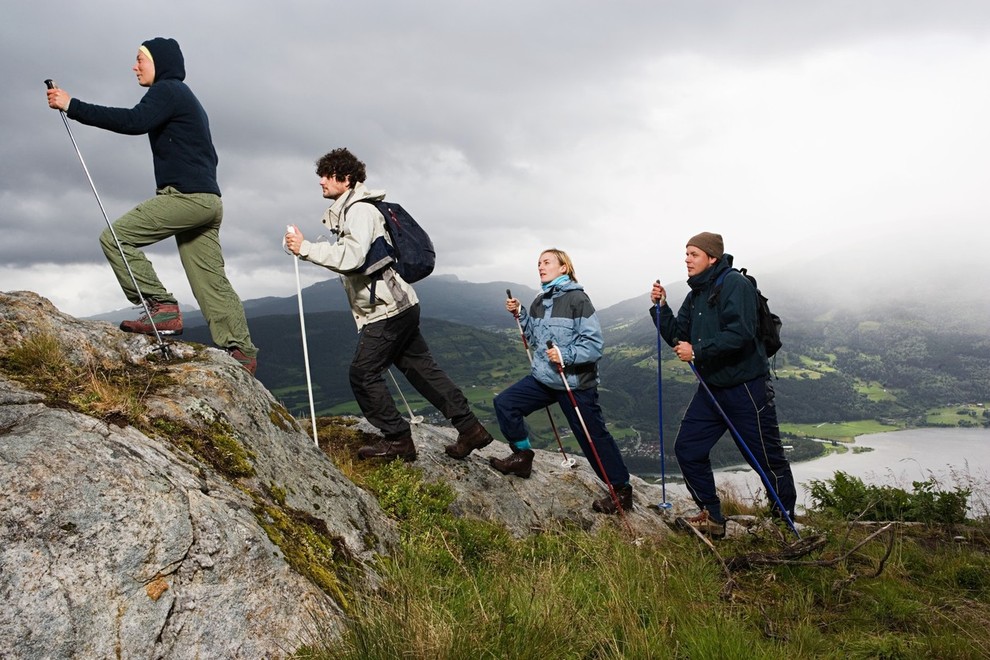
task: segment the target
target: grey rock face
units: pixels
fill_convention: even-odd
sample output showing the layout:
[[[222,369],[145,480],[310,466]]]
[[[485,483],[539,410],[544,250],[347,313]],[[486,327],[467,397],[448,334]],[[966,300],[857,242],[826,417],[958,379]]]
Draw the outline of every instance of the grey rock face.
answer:
[[[340,629],[344,622],[332,589],[320,588],[265,531],[272,518],[262,507],[271,505],[317,522],[335,539],[335,552],[373,584],[376,578],[368,560],[395,549],[397,532],[374,498],[348,481],[267,390],[224,352],[171,341],[175,360],[157,360],[151,338],[126,334],[100,321],[80,321],[59,312],[47,301],[29,292],[0,293],[0,657],[37,658],[150,657],[281,657],[309,641],[309,631]],[[592,501],[608,494],[582,456],[574,468],[562,467],[560,454],[537,450],[531,478],[503,476],[488,465],[488,457],[508,454],[509,446],[498,441],[460,461],[449,458],[442,449],[457,438],[454,429],[419,424],[413,431],[424,479],[449,483],[457,493],[453,513],[502,523],[517,537],[566,523],[590,530],[617,524],[634,537],[669,534],[665,519],[656,509],[661,489],[633,477],[635,509],[623,519],[592,512]],[[165,378],[143,396],[139,424],[121,421],[122,414],[96,417],[46,403],[51,397],[4,375],[3,357],[39,335],[55,337],[72,365],[132,366]],[[239,447],[248,469],[239,474],[227,474],[178,442],[175,429],[224,435]],[[357,428],[375,431],[362,419]]]
[[[279,407],[268,392],[224,352],[211,349],[191,362],[173,361],[153,367],[167,372],[172,381],[146,402],[147,414],[192,429],[219,422],[249,454],[255,475],[229,480],[161,437],[150,437],[131,426],[118,427],[86,415],[46,406],[44,393],[32,392],[0,375],[0,615],[0,657],[276,657],[306,642],[317,612],[324,627],[339,624],[340,609],[332,597],[290,566],[282,549],[273,543],[259,522],[258,498],[266,486],[283,490],[285,506],[321,519],[355,562],[389,551],[396,533],[373,498],[347,480],[296,424],[271,413]],[[73,361],[101,360],[142,363],[152,344],[145,338],[125,334],[100,322],[81,322],[63,315],[32,293],[0,294],[0,355],[41,331],[57,337]],[[179,356],[193,356],[193,348],[176,343]]]

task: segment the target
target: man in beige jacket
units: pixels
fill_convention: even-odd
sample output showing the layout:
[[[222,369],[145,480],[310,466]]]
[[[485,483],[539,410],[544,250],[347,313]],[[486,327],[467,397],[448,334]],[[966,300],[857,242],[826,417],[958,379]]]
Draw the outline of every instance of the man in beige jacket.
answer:
[[[386,268],[380,279],[359,273],[374,239],[388,237],[383,216],[373,204],[364,202],[382,200],[385,192],[365,188],[366,166],[345,148],[337,148],[317,160],[316,172],[325,198],[335,200],[321,221],[338,237],[335,243],[307,241],[295,225],[285,236],[286,247],[300,258],[340,273],[359,332],[358,345],[349,370],[350,384],[356,400],[367,420],[385,434],[382,441],[359,449],[358,458],[415,460],[416,454],[409,422],[399,412],[385,382],[384,373],[393,363],[417,390],[452,423],[459,433],[456,443],[448,447],[448,454],[461,459],[474,449],[486,446],[493,438],[475,416],[462,392],[436,363],[419,329],[420,309],[415,291],[393,268]]]

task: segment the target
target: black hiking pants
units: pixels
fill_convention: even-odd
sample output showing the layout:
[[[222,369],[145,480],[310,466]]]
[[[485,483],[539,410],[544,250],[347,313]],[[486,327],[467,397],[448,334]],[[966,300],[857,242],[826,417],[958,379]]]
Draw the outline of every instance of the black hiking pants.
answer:
[[[477,420],[462,392],[436,363],[419,329],[420,307],[416,305],[396,316],[368,324],[362,328],[349,372],[350,385],[357,402],[367,420],[391,440],[408,435],[410,431],[409,421],[401,415],[386,384],[385,371],[394,364],[418,392],[423,396],[460,431],[468,430]]]

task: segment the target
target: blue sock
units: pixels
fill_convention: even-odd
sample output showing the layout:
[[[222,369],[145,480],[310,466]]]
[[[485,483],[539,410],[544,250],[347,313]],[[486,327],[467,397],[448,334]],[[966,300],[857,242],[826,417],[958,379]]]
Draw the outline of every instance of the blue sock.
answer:
[[[528,437],[518,441],[510,441],[510,444],[514,450],[519,451],[531,450],[531,445]]]

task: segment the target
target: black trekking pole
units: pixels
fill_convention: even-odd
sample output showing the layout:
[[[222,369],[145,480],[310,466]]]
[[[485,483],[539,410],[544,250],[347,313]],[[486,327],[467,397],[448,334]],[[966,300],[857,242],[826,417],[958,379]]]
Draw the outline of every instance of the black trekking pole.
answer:
[[[155,339],[158,345],[156,349],[161,352],[163,359],[171,359],[171,352],[154,323],[149,305],[143,295],[127,260],[120,242],[106,212],[86,164],[75,140],[68,122],[65,111],[60,109],[59,112],[74,148],[108,227],[119,251],[126,269],[136,291],[149,323],[152,327]],[[45,84],[48,89],[56,89],[57,87],[52,79],[46,79]]]
[[[564,385],[565,389],[574,409],[600,472],[601,476],[607,487],[610,496],[620,515],[629,527],[629,523],[625,516],[625,511],[621,505],[617,494],[607,475],[596,448],[593,440],[584,420],[577,401],[567,381],[564,371],[563,365],[559,363],[555,363],[558,372]],[[554,344],[552,340],[547,340],[546,344],[548,349],[554,348]],[[561,353],[558,348],[558,355]]]
[[[657,370],[658,404],[659,446],[660,451],[661,469],[662,501],[657,507],[662,510],[668,510],[672,509],[672,504],[667,501],[666,492],[665,465],[665,453],[663,423],[662,398],[662,339],[660,329],[660,306],[664,300],[662,297],[657,303],[656,307],[655,318],[657,329],[657,357],[658,365]],[[659,279],[656,283],[660,284]]]
[[[561,467],[573,468],[576,464],[575,459],[567,455],[563,447],[557,427],[554,420],[549,405],[545,409],[554,435],[560,451],[563,457]],[[524,332],[521,325],[518,310],[514,315],[521,338],[531,366],[533,362],[532,354]],[[507,298],[512,299],[510,290],[506,289]]]
[[[738,445],[747,456],[751,464],[759,475],[768,491],[782,514],[787,524],[799,539],[801,538],[790,516],[772,485],[768,477],[756,460],[752,452],[743,440],[731,421],[698,371],[693,361],[688,361],[689,366],[701,385],[708,394],[712,402],[730,429]]]

